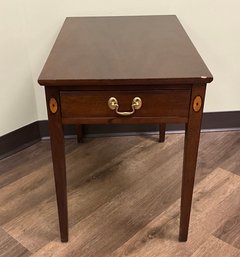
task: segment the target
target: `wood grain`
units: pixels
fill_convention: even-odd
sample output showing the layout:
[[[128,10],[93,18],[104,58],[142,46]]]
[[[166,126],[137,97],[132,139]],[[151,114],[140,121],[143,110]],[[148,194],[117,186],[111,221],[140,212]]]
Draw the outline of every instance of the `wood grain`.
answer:
[[[93,17],[68,17],[65,21],[53,48],[50,54],[39,78],[39,83],[46,86],[99,85],[122,85],[122,89],[132,84],[138,85],[142,84],[146,85],[157,84],[178,84],[207,83],[212,81],[212,76],[176,16],[172,15],[165,16]]]
[[[178,232],[177,230],[179,221],[179,209],[180,201],[178,200],[165,211],[151,222],[147,226],[141,230],[122,246],[111,254],[111,257],[114,256],[118,257],[123,256],[190,256],[206,241],[210,234],[214,232],[226,215],[225,210],[232,204],[231,200],[235,199],[234,204],[237,203],[236,197],[240,190],[240,178],[220,169],[217,169],[209,175],[196,186],[194,194],[194,198],[192,212],[192,220],[190,229],[188,242],[182,244],[177,242]],[[218,215],[216,218],[216,212]]]
[[[239,203],[239,208],[238,213],[234,213],[236,214],[231,217],[228,217],[228,218],[221,227],[219,227],[217,231],[213,235],[225,242],[234,246],[239,249],[240,249],[240,207],[240,200]]]
[[[238,161],[240,132],[203,133],[201,137],[192,212],[188,243],[181,243],[177,242],[179,221],[181,170],[183,149],[183,134],[168,135],[164,144],[156,144],[158,136],[140,136],[90,139],[86,137],[84,144],[77,144],[76,140],[65,140],[66,153],[69,210],[70,241],[66,244],[60,243],[59,236],[53,176],[51,169],[50,147],[48,141],[41,142],[7,159],[0,161],[0,167],[3,172],[0,176],[5,181],[0,190],[0,242],[7,242],[8,247],[3,247],[0,256],[10,256],[8,250],[13,249],[14,257],[19,255],[27,250],[27,255],[38,256],[102,256],[106,257],[135,256],[167,256],[211,256],[211,252],[216,252],[220,256],[239,256],[239,206],[240,182]]]
[[[192,256],[193,257],[207,257],[211,256],[226,257],[239,257],[240,253],[236,248],[232,247],[226,243],[222,242],[224,241],[219,240],[215,237],[214,236],[210,236],[207,240]]]
[[[94,151],[91,155],[86,147],[88,145],[84,143],[85,148],[79,148],[70,155],[71,158],[67,159],[68,166],[69,202],[69,219],[70,227],[80,221],[96,209],[98,209],[103,203],[107,202],[127,188],[131,188],[132,185],[143,176],[149,175],[151,168],[148,162],[152,162],[153,167],[158,167],[158,163],[154,163],[154,159],[159,155],[159,163],[164,164],[167,160],[163,154],[164,151],[167,151],[169,155],[178,153],[182,146],[182,136],[178,135],[177,137],[168,139],[165,144],[160,147],[156,144],[155,140],[144,140],[142,137],[135,146],[136,140],[133,136],[119,142],[119,147],[115,148],[114,139],[110,140],[113,144],[105,145],[100,143],[103,139],[99,141],[95,150],[98,154],[97,156]],[[51,230],[48,237],[54,239],[58,231],[57,227],[53,227],[52,224],[56,225],[55,197],[53,195],[48,201],[44,201],[36,207],[35,211],[24,213],[3,226],[11,235],[15,235],[22,244],[27,246],[33,251],[40,248],[46,242],[46,238],[38,234],[38,238],[33,244],[29,245],[29,241],[27,235],[30,233],[35,233],[30,226],[33,220],[38,219],[38,213],[43,211],[43,216],[48,216],[48,219],[42,219],[40,224],[35,224],[34,231],[38,229],[50,227],[47,231]],[[84,202],[76,205],[75,202],[82,201],[82,195],[88,196],[89,201]],[[15,222],[21,221],[24,227],[24,231],[18,229]],[[178,142],[178,146],[172,149],[173,141]],[[91,162],[94,155],[96,162]],[[41,187],[49,188],[49,184]],[[129,150],[125,151],[128,144]],[[81,165],[81,171],[79,171],[79,165]],[[149,154],[155,150],[154,154]],[[49,180],[49,172],[47,180]],[[143,165],[142,160],[145,160]],[[182,168],[179,165],[179,170]],[[42,195],[40,190],[39,195]]]
[[[119,111],[130,111],[131,109],[132,100],[136,97],[140,97],[142,101],[142,108],[136,111],[132,117],[151,117],[174,116],[187,117],[190,101],[190,90],[155,90],[154,92],[134,90],[136,91],[77,91],[79,92],[73,91],[61,92],[61,109],[63,118],[105,118],[107,117],[112,119],[121,117],[108,107],[108,101],[110,97],[114,97],[117,99],[119,106]]]
[[[184,148],[181,202],[181,208],[179,241],[187,241],[194,181],[201,125],[204,97],[206,85],[212,81],[213,77],[175,15],[165,16],[97,17],[67,17],[38,79],[39,85],[45,85],[53,166],[61,240],[63,242],[68,242],[68,217],[67,188],[63,125],[70,124],[91,124],[178,123],[186,123],[186,134]],[[142,92],[139,86],[158,85],[158,90],[146,89]],[[81,85],[98,87],[96,91],[81,89],[77,90]],[[62,90],[62,86],[77,87],[73,90]],[[134,91],[129,90],[126,85],[135,85]],[[109,86],[109,90],[102,90],[102,84]],[[115,85],[122,86],[121,90],[117,91]],[[168,85],[176,87],[165,90]],[[198,113],[193,111],[198,104]],[[197,98],[203,101],[195,103]],[[134,99],[138,99],[138,104],[134,103]],[[114,107],[111,98],[115,102]]]
[[[182,179],[181,198],[180,226],[179,240],[185,242],[183,241],[187,241],[188,235],[188,230],[190,217],[192,198],[195,176],[196,167],[197,163],[198,150],[200,135],[201,127],[201,123],[203,108],[203,104],[202,106],[197,113],[196,113],[192,107],[194,106],[194,100],[196,96],[200,96],[203,102],[204,101],[205,91],[205,87],[202,85],[193,85],[192,90],[191,99],[189,111],[189,118],[186,124],[185,135],[184,150]]]
[[[2,229],[0,227],[0,257],[27,257],[31,255],[31,252],[29,251],[21,245],[18,241],[14,239],[10,236]]]
[[[61,116],[61,109],[57,106],[60,105],[60,98],[59,91],[55,89],[51,88],[45,87],[46,98],[48,114],[49,126],[49,130],[51,146],[53,167],[54,174],[55,188],[57,201],[60,232],[61,242],[68,242],[68,215],[67,192],[66,164],[65,159],[65,150],[64,137],[63,126]]]

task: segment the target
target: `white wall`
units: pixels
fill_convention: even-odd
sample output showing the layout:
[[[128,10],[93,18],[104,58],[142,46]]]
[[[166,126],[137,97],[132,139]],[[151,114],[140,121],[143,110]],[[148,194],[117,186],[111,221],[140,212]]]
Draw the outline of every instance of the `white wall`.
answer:
[[[240,110],[240,75],[240,17],[239,13],[240,5],[239,0],[211,0],[192,1],[188,0],[117,0],[91,0],[87,1],[79,0],[43,0],[39,1],[27,0],[0,0],[0,26],[6,32],[11,30],[14,37],[18,36],[19,40],[10,42],[13,36],[9,36],[4,39],[5,45],[1,44],[0,49],[6,56],[11,56],[6,66],[5,60],[0,59],[0,68],[1,90],[4,94],[3,104],[1,91],[0,118],[1,122],[0,133],[7,132],[36,119],[42,120],[47,118],[43,88],[37,85],[37,78],[66,16],[86,16],[121,15],[176,14],[179,18],[197,48],[210,69],[214,76],[214,82],[209,85],[207,92],[205,111],[209,112],[216,111],[227,111]],[[12,106],[12,102],[7,100],[6,95],[15,95],[14,101],[23,102],[16,112]],[[12,6],[7,12],[1,12],[1,4]],[[6,70],[5,74],[14,74],[10,80],[7,75],[2,75],[2,69]],[[15,92],[17,84],[19,91]],[[21,63],[21,70],[17,65]],[[30,80],[32,73],[32,86]],[[34,89],[35,99],[32,94]],[[33,105],[36,101],[36,109]],[[23,93],[19,94],[20,88]]]
[[[26,31],[23,25],[24,18],[22,15],[22,11],[19,7],[15,5],[15,1],[4,1],[0,0],[0,76],[0,136],[25,125],[37,119],[37,112],[35,102],[35,98],[30,64],[28,58],[28,54],[26,46],[25,35]]]

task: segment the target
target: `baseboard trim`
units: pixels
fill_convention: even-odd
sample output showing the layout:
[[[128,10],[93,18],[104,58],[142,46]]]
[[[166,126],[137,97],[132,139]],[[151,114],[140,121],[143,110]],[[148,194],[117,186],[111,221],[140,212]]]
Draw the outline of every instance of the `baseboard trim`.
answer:
[[[32,123],[18,129],[0,137],[0,159],[6,158],[7,157],[31,145],[41,140],[40,132],[39,127],[39,122],[37,121]]]
[[[46,119],[42,121],[37,121],[23,127],[0,137],[0,160],[35,143],[43,139],[49,138],[48,127],[48,123]],[[84,125],[84,133],[87,137],[104,136],[123,136],[130,135],[149,134],[154,134],[158,133],[159,128],[157,124],[129,125],[114,125]],[[205,113],[203,114],[202,129],[204,131],[219,131],[240,130],[240,111],[232,111],[230,112],[217,112]],[[183,132],[184,128],[184,124],[167,124],[167,132],[169,133]],[[64,126],[64,132],[67,137],[71,137],[76,134],[76,126],[72,125]]]

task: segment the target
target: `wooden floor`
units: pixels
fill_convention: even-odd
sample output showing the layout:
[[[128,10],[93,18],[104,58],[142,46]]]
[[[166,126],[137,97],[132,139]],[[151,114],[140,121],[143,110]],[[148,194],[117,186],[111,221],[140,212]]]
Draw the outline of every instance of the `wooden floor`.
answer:
[[[74,139],[66,140],[69,214],[70,240],[68,244],[60,242],[50,149],[49,141],[42,141],[0,162],[0,257],[37,256],[45,256],[118,257],[123,256],[154,257],[169,256],[216,257],[240,256],[240,132],[217,132],[212,133],[202,133],[200,147],[190,228],[189,239],[187,243],[178,243],[179,207],[183,144],[183,134],[167,135],[165,143],[157,143],[157,136],[138,136],[86,139],[84,143],[78,145]]]

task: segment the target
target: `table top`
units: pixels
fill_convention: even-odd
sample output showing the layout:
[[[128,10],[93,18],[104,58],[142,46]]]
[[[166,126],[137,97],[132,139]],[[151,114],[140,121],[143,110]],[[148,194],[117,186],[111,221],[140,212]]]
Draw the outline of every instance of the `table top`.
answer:
[[[210,72],[177,18],[174,14],[164,16],[125,16],[121,17],[117,16],[113,17],[67,17],[57,39],[47,60],[38,80],[39,84],[47,86],[100,85],[133,85],[144,84],[148,85],[155,84],[194,84],[192,83],[205,84],[211,82],[213,78]]]

